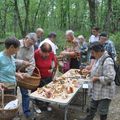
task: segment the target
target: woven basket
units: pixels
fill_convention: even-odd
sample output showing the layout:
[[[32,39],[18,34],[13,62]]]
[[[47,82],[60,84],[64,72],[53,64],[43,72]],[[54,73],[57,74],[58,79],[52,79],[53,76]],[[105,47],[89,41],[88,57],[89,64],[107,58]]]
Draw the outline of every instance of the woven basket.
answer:
[[[33,73],[33,75],[28,77],[25,77],[25,78],[21,80],[17,80],[17,82],[18,86],[19,86],[26,89],[33,90],[34,90],[39,86],[40,82],[40,77],[41,79],[39,70],[36,66],[35,69],[37,70],[38,74],[37,73]],[[20,72],[21,67],[19,70]]]
[[[17,115],[19,107],[19,104],[18,107],[14,109],[8,110],[4,110],[4,109],[0,107],[0,120],[11,120]],[[4,105],[5,105],[11,101],[17,99],[17,97],[13,95],[6,95],[8,94],[4,95]],[[0,106],[2,106],[2,99],[0,96]]]

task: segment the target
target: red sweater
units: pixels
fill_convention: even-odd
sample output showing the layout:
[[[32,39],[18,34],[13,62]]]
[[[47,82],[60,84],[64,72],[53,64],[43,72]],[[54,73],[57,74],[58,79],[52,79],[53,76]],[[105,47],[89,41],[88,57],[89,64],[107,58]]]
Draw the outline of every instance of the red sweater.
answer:
[[[39,69],[41,76],[41,78],[52,77],[52,72],[50,72],[51,67],[53,60],[55,63],[55,67],[57,67],[57,61],[55,56],[53,52],[50,53],[48,58],[47,59],[43,59],[40,52],[40,49],[36,50],[34,55],[35,59],[35,63],[37,68]]]

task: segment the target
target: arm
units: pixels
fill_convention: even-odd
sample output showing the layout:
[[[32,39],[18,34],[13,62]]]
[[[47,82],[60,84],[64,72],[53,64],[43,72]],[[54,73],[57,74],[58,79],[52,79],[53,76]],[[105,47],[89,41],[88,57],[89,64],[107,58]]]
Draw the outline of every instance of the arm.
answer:
[[[117,73],[115,73],[113,60],[111,58],[107,58],[103,65],[103,75],[102,76],[98,76],[93,78],[93,81],[99,80],[103,85],[105,85],[109,84],[114,81],[115,77],[115,74]]]
[[[71,50],[73,51],[69,50],[69,48],[66,50],[60,53],[63,55],[66,55],[72,57],[78,56],[80,53],[80,47],[78,42],[76,41],[74,41],[73,46],[73,50]]]
[[[16,72],[15,75],[17,79],[22,80],[24,78],[22,73],[18,72]]]
[[[6,88],[6,86],[2,83],[0,83],[0,91]]]
[[[53,55],[53,64],[52,62],[53,73],[52,77],[54,78],[55,75],[57,70],[58,63],[57,59],[55,55]]]
[[[31,51],[29,55],[29,59],[28,60],[30,64],[30,66],[26,68],[27,73],[31,75],[32,75],[33,72],[35,68],[35,64],[34,53],[34,49],[31,49]]]
[[[23,65],[23,60],[17,59],[15,59],[15,62],[17,66],[19,66]]]
[[[112,42],[111,46],[112,50],[112,56],[114,59],[115,61],[116,55],[116,50],[114,44]]]
[[[67,56],[65,55],[73,57],[74,56],[78,54],[74,52],[63,51],[62,53],[61,51],[61,55],[64,55]]]
[[[85,70],[86,69],[90,71],[91,71],[92,67],[95,62],[95,59],[91,59],[90,64],[86,66]]]

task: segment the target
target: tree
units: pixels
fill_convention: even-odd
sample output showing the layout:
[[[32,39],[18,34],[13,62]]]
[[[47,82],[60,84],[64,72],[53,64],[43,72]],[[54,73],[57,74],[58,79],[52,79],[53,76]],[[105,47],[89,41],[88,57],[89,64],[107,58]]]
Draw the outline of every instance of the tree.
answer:
[[[105,22],[104,27],[105,31],[108,31],[109,32],[111,27],[111,23],[112,13],[112,0],[107,0],[107,10],[105,20],[104,24]]]
[[[24,24],[23,24],[23,22],[20,15],[20,16],[19,7],[18,7],[18,1],[17,0],[14,0],[15,10],[16,11],[16,14],[18,19],[19,27],[20,27],[21,34],[24,37],[27,33],[29,31],[29,28],[28,25],[29,25],[29,5],[30,5],[30,1],[29,0],[24,0],[25,12],[27,14],[25,15]],[[24,26],[23,26],[24,25]]]
[[[96,3],[95,5],[96,1],[94,0],[88,0],[90,12],[89,11],[90,15],[91,27],[93,27],[96,23],[96,12],[94,11],[96,11],[95,7],[96,9]]]

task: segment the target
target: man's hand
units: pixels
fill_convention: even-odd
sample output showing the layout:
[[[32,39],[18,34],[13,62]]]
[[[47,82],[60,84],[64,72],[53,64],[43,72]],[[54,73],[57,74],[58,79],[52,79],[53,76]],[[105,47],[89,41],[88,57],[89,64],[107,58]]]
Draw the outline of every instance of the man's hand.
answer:
[[[18,72],[16,74],[16,78],[20,80],[24,79],[24,77],[22,73]]]
[[[68,55],[68,52],[64,51],[63,51],[59,54],[62,55]]]
[[[27,61],[23,61],[23,63],[22,64],[26,67],[30,66],[31,64]]]
[[[92,78],[93,83],[94,82],[95,82],[99,80],[99,77],[95,76]]]
[[[87,69],[83,69],[82,72],[82,74],[86,75],[90,73],[91,72]]]
[[[85,68],[85,69],[90,70],[92,69],[92,66],[91,65],[87,65]]]
[[[7,88],[3,83],[0,83],[0,91]]]

